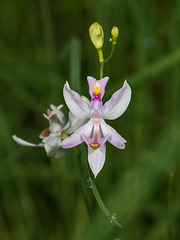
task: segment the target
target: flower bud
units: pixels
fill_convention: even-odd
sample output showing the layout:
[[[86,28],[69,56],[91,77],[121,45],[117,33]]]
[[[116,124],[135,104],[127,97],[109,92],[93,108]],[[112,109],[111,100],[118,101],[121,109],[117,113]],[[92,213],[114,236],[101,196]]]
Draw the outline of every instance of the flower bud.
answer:
[[[118,27],[114,26],[111,31],[111,35],[112,39],[111,37],[112,45],[115,45],[116,44],[119,33],[119,31]]]
[[[101,25],[96,22],[94,23],[90,26],[89,31],[90,38],[92,42],[97,50],[101,49],[103,47],[104,35],[103,29],[102,29]]]

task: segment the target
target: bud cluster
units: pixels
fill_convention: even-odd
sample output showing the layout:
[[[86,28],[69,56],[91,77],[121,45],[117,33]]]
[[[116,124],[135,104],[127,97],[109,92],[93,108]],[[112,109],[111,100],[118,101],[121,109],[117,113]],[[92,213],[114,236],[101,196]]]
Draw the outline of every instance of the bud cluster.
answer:
[[[119,36],[119,31],[118,27],[114,26],[111,31],[111,38],[109,39],[112,44],[112,50],[110,55],[111,56],[106,59],[108,60],[104,60],[102,48],[103,48],[104,40],[104,32],[102,27],[99,23],[95,22],[90,26],[89,31],[90,38],[92,42],[96,49],[97,49],[100,63],[108,61],[111,58],[114,47],[117,42],[118,34]]]

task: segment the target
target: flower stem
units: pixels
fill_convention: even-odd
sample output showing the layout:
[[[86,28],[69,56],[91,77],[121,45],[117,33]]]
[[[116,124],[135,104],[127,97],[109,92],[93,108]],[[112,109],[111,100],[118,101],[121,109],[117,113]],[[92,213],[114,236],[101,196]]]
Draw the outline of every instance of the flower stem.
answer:
[[[87,195],[87,191],[84,184],[85,175],[84,174],[82,164],[80,160],[81,158],[81,152],[79,148],[77,147],[74,148],[78,167],[79,175],[81,176],[81,180],[82,192],[84,203],[86,207],[86,208],[89,218],[91,217],[91,210],[89,204]]]
[[[103,61],[101,62],[100,63],[100,79],[104,78],[103,77],[104,63],[104,61]]]
[[[109,221],[114,223],[115,224],[119,227],[122,228],[121,224],[117,221],[110,212],[105,205],[99,193],[95,183],[94,181],[91,173],[86,159],[87,159],[87,155],[86,150],[84,144],[81,144],[81,149],[85,164],[87,168],[88,173],[90,182],[91,184],[93,193],[96,200],[99,206],[105,215],[106,216],[108,217]]]
[[[114,52],[114,45],[112,45],[111,53],[110,54],[108,58],[103,61],[104,63],[110,60]]]
[[[114,45],[112,45],[111,53],[110,54],[108,58],[104,60],[101,60],[100,63],[100,79],[104,78],[103,77],[104,63],[110,60],[114,52]]]

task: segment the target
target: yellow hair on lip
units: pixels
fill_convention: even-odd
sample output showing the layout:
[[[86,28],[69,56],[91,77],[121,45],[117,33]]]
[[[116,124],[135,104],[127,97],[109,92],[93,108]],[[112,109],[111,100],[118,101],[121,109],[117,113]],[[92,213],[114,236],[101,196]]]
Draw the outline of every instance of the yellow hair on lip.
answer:
[[[95,86],[94,88],[94,92],[96,95],[101,94],[101,87]]]
[[[94,150],[95,150],[101,146],[97,143],[93,143],[89,145],[91,146],[90,147]]]

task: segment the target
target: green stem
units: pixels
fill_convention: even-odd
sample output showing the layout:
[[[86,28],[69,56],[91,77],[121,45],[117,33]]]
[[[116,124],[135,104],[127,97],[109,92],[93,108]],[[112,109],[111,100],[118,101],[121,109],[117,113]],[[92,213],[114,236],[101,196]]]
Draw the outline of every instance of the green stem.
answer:
[[[115,45],[112,45],[111,53],[110,54],[108,58],[103,61],[104,63],[110,60],[114,52],[114,49]]]
[[[104,60],[104,59],[99,57],[99,59],[100,63],[100,79],[104,78],[103,77],[104,63],[110,60],[114,52],[114,45],[112,45],[111,53],[110,54],[108,58]],[[102,52],[98,52],[99,54],[100,57],[100,53]]]
[[[79,175],[81,176],[81,180],[82,192],[83,198],[86,208],[89,218],[91,217],[91,210],[89,204],[87,195],[87,191],[84,183],[85,176],[83,171],[82,162],[80,161],[81,157],[81,153],[79,149],[79,148],[76,147],[75,150],[76,159],[77,161],[76,160],[78,167]]]
[[[95,183],[94,181],[91,173],[86,159],[87,159],[87,155],[86,150],[84,144],[82,144],[81,147],[82,154],[84,159],[85,164],[87,168],[88,173],[90,182],[92,187],[92,190],[95,198],[99,206],[105,215],[106,216],[108,217],[109,221],[114,223],[115,224],[119,227],[122,228],[121,224],[117,221],[115,217],[113,217],[114,215],[110,213],[110,212],[105,205],[99,193]]]
[[[103,77],[103,72],[104,66],[104,62],[100,62],[100,79],[104,78]]]

